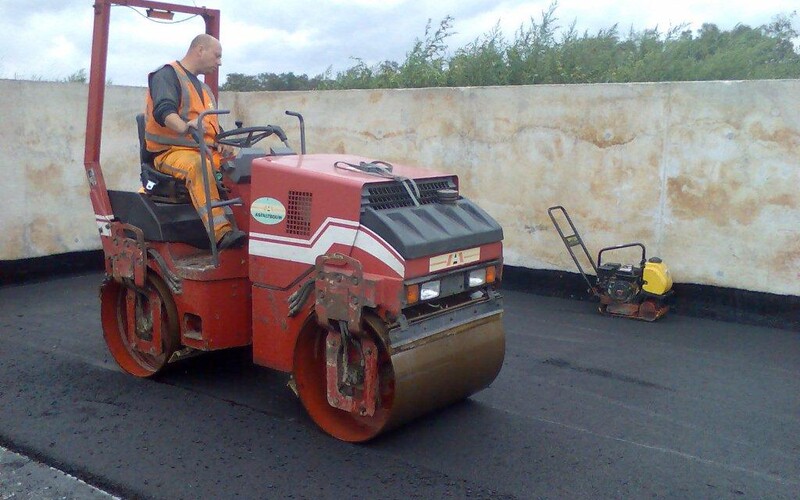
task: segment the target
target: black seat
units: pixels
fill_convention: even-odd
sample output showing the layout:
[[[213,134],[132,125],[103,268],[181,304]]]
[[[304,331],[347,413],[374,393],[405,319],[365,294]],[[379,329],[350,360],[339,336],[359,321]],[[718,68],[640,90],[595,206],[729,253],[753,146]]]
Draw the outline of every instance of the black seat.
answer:
[[[191,201],[184,181],[163,173],[156,170],[153,164],[153,159],[157,155],[147,150],[145,140],[145,117],[143,113],[136,116],[138,135],[140,148],[141,180],[144,189],[153,201],[164,203],[171,203],[176,204],[191,203]]]
[[[179,242],[186,243],[200,249],[210,249],[210,243],[206,229],[197,212],[191,204],[158,203],[153,200],[151,196],[134,192],[108,190],[108,195],[115,217],[122,222],[136,226],[142,230],[146,241],[167,242]]]

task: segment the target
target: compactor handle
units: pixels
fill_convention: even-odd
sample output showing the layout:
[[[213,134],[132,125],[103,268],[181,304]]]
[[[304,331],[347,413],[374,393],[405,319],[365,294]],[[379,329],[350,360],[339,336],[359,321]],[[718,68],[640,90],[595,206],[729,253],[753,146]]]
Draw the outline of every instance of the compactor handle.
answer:
[[[566,247],[579,272],[588,285],[590,291],[597,296],[597,292],[583,268],[573,248],[576,246],[580,246],[587,260],[596,274],[599,263],[595,264],[585,244],[567,211],[563,206],[558,205],[548,208],[548,214],[560,238]],[[566,221],[572,233],[567,236],[558,221],[557,216],[559,212]]]
[[[645,246],[641,243],[629,243],[603,248],[598,253],[597,264],[599,267],[602,263],[602,254],[607,251],[611,251],[626,248],[637,247],[641,247],[642,254],[640,266],[644,266],[646,262],[646,250]]]

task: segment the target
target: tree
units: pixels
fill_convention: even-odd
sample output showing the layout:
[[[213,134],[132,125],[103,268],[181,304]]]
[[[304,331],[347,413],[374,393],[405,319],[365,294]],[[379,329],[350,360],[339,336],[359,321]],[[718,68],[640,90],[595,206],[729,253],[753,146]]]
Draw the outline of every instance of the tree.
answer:
[[[800,78],[800,54],[794,45],[799,33],[791,26],[796,13],[776,16],[769,24],[754,28],[740,24],[727,31],[711,23],[704,23],[695,34],[682,23],[663,32],[656,28],[640,31],[630,30],[626,36],[621,36],[616,24],[595,33],[577,33],[575,20],[565,30],[561,30],[555,13],[558,5],[555,1],[541,15],[541,21],[532,18],[516,31],[512,40],[506,40],[497,23],[490,31],[451,53],[446,42],[453,34],[453,18],[447,15],[435,28],[429,18],[422,40],[418,38],[402,62],[384,61],[372,67],[361,58],[353,58],[355,64],[332,78],[329,71],[310,80],[306,75],[264,73],[254,76],[230,74],[222,90],[289,90],[399,88],[450,86],[514,85],[548,83],[585,83],[749,79]]]

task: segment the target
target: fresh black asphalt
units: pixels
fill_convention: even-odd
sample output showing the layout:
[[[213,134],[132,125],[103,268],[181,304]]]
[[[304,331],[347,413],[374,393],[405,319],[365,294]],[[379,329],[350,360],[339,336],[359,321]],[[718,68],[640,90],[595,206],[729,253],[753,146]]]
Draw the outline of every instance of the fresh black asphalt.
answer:
[[[289,389],[286,375],[252,365],[247,348],[190,359],[156,380],[140,380],[121,373],[106,350],[100,329],[98,288],[103,275],[92,273],[0,288],[0,445],[60,470],[123,498],[538,498],[800,498],[800,333],[671,315],[653,324],[599,315],[590,303],[505,291],[507,350],[504,366],[496,382],[467,401],[423,418],[363,446],[341,443],[316,430]]]

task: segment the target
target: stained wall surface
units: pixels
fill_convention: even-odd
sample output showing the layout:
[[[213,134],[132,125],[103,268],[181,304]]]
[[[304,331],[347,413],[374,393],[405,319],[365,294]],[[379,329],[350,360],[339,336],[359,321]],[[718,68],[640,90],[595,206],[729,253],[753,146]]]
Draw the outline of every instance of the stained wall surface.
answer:
[[[283,126],[299,150],[297,121],[282,112],[289,108],[305,115],[309,153],[328,152],[354,153],[391,162],[402,162],[459,174],[462,194],[475,200],[505,227],[505,263],[530,268],[574,271],[574,265],[553,227],[546,210],[552,205],[565,205],[593,255],[602,247],[641,240],[647,247],[648,256],[659,256],[669,265],[675,281],[800,296],[800,80],[734,82],[701,82],[306,92],[222,93],[220,104],[233,112],[223,123],[239,119],[250,125],[269,123]],[[0,260],[10,260],[100,248],[83,168],[86,85],[0,80],[0,93],[13,98],[0,101],[0,143],[7,166],[5,170],[6,204],[0,215]],[[109,188],[138,189],[138,153],[134,117],[143,107],[145,89],[112,86],[107,89],[101,162]],[[637,253],[621,253],[611,260],[636,262]]]

